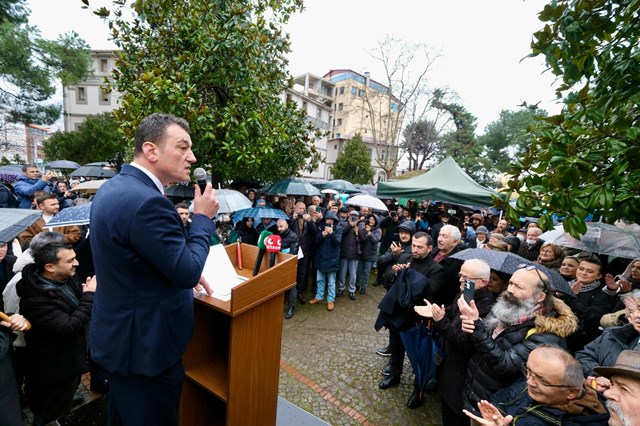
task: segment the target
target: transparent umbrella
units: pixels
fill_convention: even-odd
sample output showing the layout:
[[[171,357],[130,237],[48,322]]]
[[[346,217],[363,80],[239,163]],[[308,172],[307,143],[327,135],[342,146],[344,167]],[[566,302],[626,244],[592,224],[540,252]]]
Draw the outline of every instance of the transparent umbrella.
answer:
[[[587,222],[587,232],[578,239],[573,238],[570,234],[565,232],[561,224],[552,231],[542,234],[541,238],[548,242],[551,242],[557,245],[612,256],[630,259],[635,259],[640,257],[640,236],[637,232],[617,226],[599,222]]]

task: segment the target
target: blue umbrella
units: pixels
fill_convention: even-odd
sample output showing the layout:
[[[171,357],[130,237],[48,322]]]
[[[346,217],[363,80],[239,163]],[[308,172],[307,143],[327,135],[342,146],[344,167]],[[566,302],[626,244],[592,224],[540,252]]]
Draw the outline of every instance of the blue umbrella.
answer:
[[[468,249],[460,251],[451,256],[451,258],[462,260],[479,259],[487,263],[491,269],[511,275],[517,270],[527,266],[533,267],[539,271],[544,273],[549,279],[549,283],[551,290],[563,293],[572,297],[576,297],[566,280],[557,272],[540,265],[511,252],[504,252],[492,250],[474,248],[476,249]]]
[[[412,366],[420,392],[422,393],[428,382],[434,378],[439,364],[445,356],[444,349],[444,336],[439,333],[435,332],[430,320],[429,324],[419,323],[408,329],[399,333],[407,354]]]
[[[90,223],[90,218],[91,202],[63,209],[50,220],[45,227],[46,228],[75,225],[86,225]]]
[[[251,217],[257,219],[267,218],[276,219],[288,219],[288,218],[285,212],[279,209],[270,208],[266,207],[256,207],[252,208],[249,208],[236,211],[233,215],[233,222],[235,223],[241,221],[245,217]]]

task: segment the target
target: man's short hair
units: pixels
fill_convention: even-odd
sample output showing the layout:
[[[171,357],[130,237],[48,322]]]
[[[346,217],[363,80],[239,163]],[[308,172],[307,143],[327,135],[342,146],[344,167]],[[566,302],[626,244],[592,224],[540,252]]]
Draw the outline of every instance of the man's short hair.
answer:
[[[460,241],[461,237],[461,233],[459,229],[455,226],[451,225],[445,225],[441,228],[440,232],[443,230],[449,230],[451,238],[454,240]]]
[[[134,142],[134,157],[142,153],[142,147],[145,142],[149,141],[161,147],[164,145],[164,139],[167,127],[174,124],[178,125],[188,133],[190,133],[189,123],[184,119],[168,114],[154,113],[144,118],[140,123],[136,131]]]
[[[46,192],[41,193],[36,199],[36,201],[38,205],[43,204],[45,200],[53,199],[57,199],[56,195],[52,193]]]
[[[22,167],[22,171],[25,172],[30,168],[37,168],[37,165],[36,165],[32,163],[27,163],[29,164],[24,164]]]
[[[413,238],[426,238],[426,240],[427,246],[433,246],[433,240],[429,234],[425,232],[419,231],[420,232],[416,232],[413,236]]]
[[[29,247],[32,253],[40,250],[46,245],[53,242],[64,242],[64,235],[60,233],[56,232],[45,231],[39,233],[34,236],[30,242]]]
[[[544,352],[545,358],[549,358],[551,356],[555,356],[561,360],[565,367],[563,385],[576,388],[582,388],[584,377],[581,365],[567,350],[556,345],[550,344],[541,344],[533,350],[540,350]]]
[[[54,264],[59,261],[58,254],[59,251],[65,249],[72,249],[72,245],[67,243],[61,242],[51,242],[32,252],[34,258],[34,262],[39,272],[43,272],[45,265],[50,264]]]
[[[187,209],[188,211],[189,207],[186,203],[182,202],[180,202],[175,205],[176,211],[178,208]]]

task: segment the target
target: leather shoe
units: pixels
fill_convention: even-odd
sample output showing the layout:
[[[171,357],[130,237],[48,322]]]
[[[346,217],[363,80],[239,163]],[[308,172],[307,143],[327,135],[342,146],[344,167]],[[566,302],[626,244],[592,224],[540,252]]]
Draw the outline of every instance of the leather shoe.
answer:
[[[309,299],[309,304],[312,305],[316,304],[322,301],[319,299],[314,298],[310,300]]]
[[[388,345],[387,347],[380,348],[376,350],[376,354],[377,354],[384,357],[390,357],[391,355],[391,349]]]
[[[329,311],[333,311],[334,307],[334,303],[332,302],[328,302],[327,305],[327,310]]]
[[[382,389],[387,389],[397,385],[400,383],[400,376],[389,375],[379,383],[379,388]]]
[[[380,372],[381,375],[386,376],[390,376],[391,374],[391,363],[388,363]]]
[[[337,291],[336,296],[336,297],[340,297],[344,295],[345,291],[345,289],[341,289]]]
[[[297,301],[298,299],[299,303],[304,305],[306,302],[306,300],[304,296],[300,294],[297,295]]]
[[[356,300],[355,293],[356,292],[349,292],[349,296],[350,300]]]
[[[413,409],[420,407],[423,403],[425,398],[421,398],[419,392],[413,392],[409,398],[406,404],[408,408]]]
[[[293,305],[289,307],[286,313],[284,318],[287,319],[289,319],[293,317],[295,312],[295,305],[294,307]]]

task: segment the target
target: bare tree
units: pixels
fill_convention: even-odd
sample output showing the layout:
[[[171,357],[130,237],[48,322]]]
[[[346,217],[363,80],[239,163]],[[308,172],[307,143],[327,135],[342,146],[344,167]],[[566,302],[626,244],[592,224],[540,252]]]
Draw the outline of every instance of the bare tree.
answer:
[[[361,103],[355,108],[362,108],[371,130],[371,141],[375,147],[376,161],[388,176],[393,176],[401,155],[398,142],[404,121],[408,117],[414,122],[420,117],[424,117],[429,106],[428,74],[439,54],[423,44],[411,44],[387,35],[370,54],[375,59],[380,62],[384,70],[384,87],[377,87],[367,80]]]

